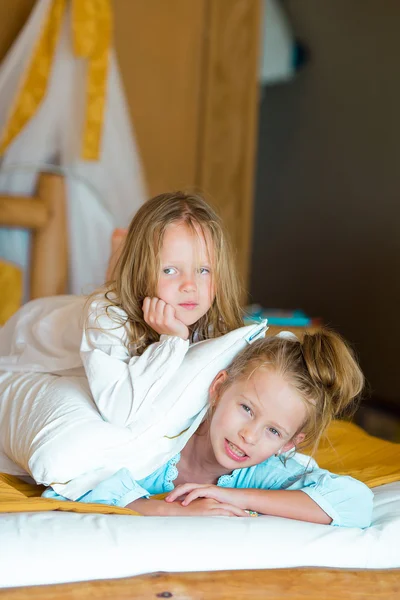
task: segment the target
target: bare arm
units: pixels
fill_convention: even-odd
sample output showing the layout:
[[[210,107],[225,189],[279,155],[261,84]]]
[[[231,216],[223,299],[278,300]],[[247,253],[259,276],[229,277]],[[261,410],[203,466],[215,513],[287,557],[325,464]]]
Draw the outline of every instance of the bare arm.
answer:
[[[167,503],[163,500],[141,498],[129,503],[126,507],[138,512],[144,516],[238,516],[247,517],[248,515],[245,511],[238,507],[234,506],[211,499],[200,499],[194,500],[189,506],[183,506],[178,502]]]
[[[247,505],[247,509],[255,511],[259,513],[289,518],[309,522],[323,524],[330,524],[332,521],[331,517],[325,513],[319,505],[305,493],[300,490],[273,490],[251,489],[236,490],[243,493],[243,498],[239,506]]]
[[[305,493],[300,490],[278,490],[244,489],[225,488],[212,485],[192,484],[184,484],[178,487],[166,497],[167,502],[171,502],[183,495],[187,494],[181,505],[186,506],[198,498],[209,498],[234,505],[244,510],[249,510],[264,514],[323,524],[330,524],[333,520],[321,508],[318,504]]]

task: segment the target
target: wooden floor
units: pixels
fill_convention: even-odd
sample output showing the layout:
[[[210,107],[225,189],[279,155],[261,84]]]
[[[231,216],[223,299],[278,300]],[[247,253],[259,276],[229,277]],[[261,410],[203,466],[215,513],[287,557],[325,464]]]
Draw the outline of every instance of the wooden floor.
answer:
[[[201,572],[195,573],[158,573],[123,579],[96,581],[69,584],[6,589],[0,590],[0,600],[47,600],[72,598],[76,600],[155,600],[159,598],[170,598],[174,600],[242,600],[251,598],[257,600],[368,600],[398,600],[400,596],[400,570],[349,570],[297,568],[266,570]]]

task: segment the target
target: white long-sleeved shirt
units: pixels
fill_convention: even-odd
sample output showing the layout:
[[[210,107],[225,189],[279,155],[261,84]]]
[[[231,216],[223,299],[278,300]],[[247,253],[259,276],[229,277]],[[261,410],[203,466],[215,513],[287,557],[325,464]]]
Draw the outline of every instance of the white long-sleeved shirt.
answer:
[[[143,401],[152,399],[165,387],[181,365],[190,343],[178,337],[162,336],[159,342],[150,345],[141,356],[131,355],[127,327],[123,325],[127,315],[117,307],[108,307],[103,296],[97,296],[89,304],[84,296],[58,296],[31,301],[19,310],[0,331],[0,370],[43,373],[59,375],[83,375],[87,377],[93,399],[104,420],[120,426],[128,426],[139,417]]]

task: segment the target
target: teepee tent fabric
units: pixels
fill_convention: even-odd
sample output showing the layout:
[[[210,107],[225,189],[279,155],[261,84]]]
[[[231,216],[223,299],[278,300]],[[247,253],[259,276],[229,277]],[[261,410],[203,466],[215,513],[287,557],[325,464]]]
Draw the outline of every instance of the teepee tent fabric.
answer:
[[[2,128],[0,139],[1,162],[0,171],[0,193],[33,194],[38,173],[43,170],[61,172],[65,175],[67,187],[70,266],[70,292],[86,293],[103,282],[110,251],[111,234],[115,227],[125,227],[144,199],[145,193],[141,167],[121,83],[115,54],[111,47],[111,24],[112,18],[110,0],[38,0],[27,23],[0,68],[0,121]],[[29,234],[25,231],[0,229],[0,255],[26,268],[29,260]]]

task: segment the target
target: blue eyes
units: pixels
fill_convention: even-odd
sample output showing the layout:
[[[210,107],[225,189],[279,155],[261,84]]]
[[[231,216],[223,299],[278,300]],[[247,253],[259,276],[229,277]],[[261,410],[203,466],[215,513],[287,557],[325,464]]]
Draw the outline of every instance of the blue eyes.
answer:
[[[165,275],[173,275],[178,273],[177,269],[172,267],[167,267],[162,270]],[[210,268],[205,267],[201,267],[198,269],[198,273],[201,275],[211,274],[210,273]]]
[[[281,437],[281,436],[280,432],[273,427],[270,427],[266,429],[269,432],[274,436]],[[248,406],[244,404],[240,404],[241,408],[243,408],[244,411],[251,416],[253,415],[252,409]]]
[[[165,268],[164,270],[163,268],[163,273],[167,275],[170,275],[176,273],[176,270],[172,268]]]

